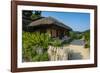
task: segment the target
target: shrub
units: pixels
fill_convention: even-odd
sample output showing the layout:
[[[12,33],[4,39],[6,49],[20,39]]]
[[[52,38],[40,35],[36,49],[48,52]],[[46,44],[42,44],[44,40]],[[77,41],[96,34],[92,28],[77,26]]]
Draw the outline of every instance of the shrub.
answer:
[[[85,43],[85,48],[90,48],[90,31],[88,31],[84,33],[84,37],[85,41],[86,45]]]
[[[49,60],[48,55],[48,53],[46,52],[42,54],[37,54],[35,57],[34,56],[32,60],[35,61],[48,61]]]
[[[29,32],[23,32],[22,35],[22,46],[23,50],[22,48],[23,52],[23,59],[26,61],[34,61],[33,57],[34,59],[35,57],[37,61],[38,61],[39,56],[37,52],[36,52],[38,49],[39,46],[41,50],[41,48],[43,48],[43,52],[45,52],[47,49],[49,44],[50,38],[48,34],[46,33],[41,33],[41,34],[38,32],[33,32],[35,33]],[[43,60],[43,58],[40,58],[39,60]],[[46,56],[45,58],[47,58]],[[42,57],[42,56],[41,55],[41,57]],[[44,58],[44,60],[45,60],[45,59]]]
[[[53,40],[49,43],[53,46],[56,47],[58,47],[62,45],[62,41],[59,39],[51,39]]]
[[[48,55],[48,54],[49,53],[45,52],[41,55],[40,56],[40,60],[43,61],[48,61],[49,60]]]

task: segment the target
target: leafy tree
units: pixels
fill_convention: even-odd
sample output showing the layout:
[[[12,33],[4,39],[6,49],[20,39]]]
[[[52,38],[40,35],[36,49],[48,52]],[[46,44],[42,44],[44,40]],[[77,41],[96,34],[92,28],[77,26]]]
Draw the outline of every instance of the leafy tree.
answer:
[[[80,32],[70,31],[70,34],[69,34],[72,40],[73,39],[82,39],[83,35],[82,36],[82,32],[78,33]]]
[[[36,12],[31,15],[31,19],[34,20],[42,17],[41,14],[43,12],[39,11],[34,11]]]
[[[70,36],[72,39],[76,39],[77,38],[77,34],[73,31],[70,31]]]
[[[30,18],[30,17],[32,14],[32,10],[23,10],[22,15],[23,13],[23,16]]]
[[[41,11],[35,11],[35,15],[37,15],[41,16]]]

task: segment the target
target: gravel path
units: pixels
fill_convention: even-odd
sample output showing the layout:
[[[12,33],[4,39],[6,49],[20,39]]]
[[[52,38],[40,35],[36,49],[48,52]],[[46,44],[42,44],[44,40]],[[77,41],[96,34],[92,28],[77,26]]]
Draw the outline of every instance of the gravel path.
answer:
[[[66,46],[66,48],[70,48],[70,53],[71,53],[69,58],[70,60],[77,59],[89,59],[90,55],[89,48],[84,48],[84,41],[82,40],[73,40],[69,46]]]

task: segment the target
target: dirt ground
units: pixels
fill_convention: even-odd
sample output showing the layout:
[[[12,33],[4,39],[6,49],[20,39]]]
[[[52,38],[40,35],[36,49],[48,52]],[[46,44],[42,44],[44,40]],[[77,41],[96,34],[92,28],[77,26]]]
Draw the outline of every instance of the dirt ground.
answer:
[[[72,52],[71,59],[79,59],[77,58],[82,59],[89,59],[90,55],[90,49],[88,48],[84,48],[84,41],[82,40],[74,40],[74,42],[73,40],[69,46],[66,46],[66,49],[70,48],[70,52]],[[74,43],[75,43],[75,44],[74,45]]]

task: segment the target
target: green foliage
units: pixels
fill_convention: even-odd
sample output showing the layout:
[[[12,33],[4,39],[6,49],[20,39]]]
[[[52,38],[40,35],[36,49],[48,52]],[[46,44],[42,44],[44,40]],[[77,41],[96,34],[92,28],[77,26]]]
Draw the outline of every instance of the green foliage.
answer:
[[[86,32],[84,33],[85,41],[91,40],[90,39],[90,32]]]
[[[48,53],[46,52],[42,55],[40,55],[40,60],[43,61],[48,61],[49,60],[48,55]]]
[[[42,54],[39,54],[32,58],[34,59],[31,60],[36,61],[48,61],[49,60],[48,55],[48,53],[46,52]]]
[[[81,39],[83,35],[81,34],[83,33],[73,32],[75,31],[70,31],[70,35],[71,39]]]
[[[90,31],[85,31],[87,32],[84,32],[83,36],[84,34],[85,43],[86,41],[85,47],[88,48],[90,47]]]
[[[80,39],[84,38],[85,42],[85,48],[89,48],[90,46],[90,30],[89,30],[82,32],[78,33],[78,32],[71,31],[70,34],[71,39]]]
[[[79,34],[78,38],[81,39],[83,38],[83,35],[81,34]]]
[[[49,40],[50,42],[50,37],[48,33],[41,33],[41,34],[38,32],[31,33],[29,32],[23,32],[23,41],[24,43],[23,44],[26,49],[27,47],[32,45],[35,46],[39,46],[43,48],[47,48],[48,46]],[[27,45],[26,46],[26,44],[27,44]]]
[[[77,38],[77,34],[75,32],[71,31],[70,32],[70,36],[72,39],[76,39]]]
[[[31,17],[32,21],[33,20],[37,19],[41,17],[40,15],[32,14]]]
[[[25,61],[38,61],[38,58],[39,58],[39,61],[43,60],[44,57],[44,60],[47,60],[45,58],[48,58],[43,55],[49,56],[45,54],[42,54],[42,56],[41,56],[42,58],[40,58],[39,54],[37,52],[38,49],[36,49],[40,47],[40,48],[43,48],[43,53],[44,53],[47,49],[48,48],[49,42],[50,41],[50,38],[49,35],[47,33],[41,33],[41,34],[38,32],[31,33],[31,32],[24,32],[22,33],[22,42],[23,44],[22,44],[22,47],[23,47],[23,58]],[[43,57],[42,56],[43,56]]]
[[[47,49],[50,41],[50,37],[48,33],[43,33],[45,34],[41,34],[40,37],[40,45],[45,49],[46,47]]]
[[[53,46],[56,47],[58,47],[62,45],[62,41],[59,39],[51,39],[53,40],[49,43]]]
[[[31,19],[34,20],[39,18],[42,17],[41,14],[43,12],[39,11],[34,11],[36,12],[31,15]]]

